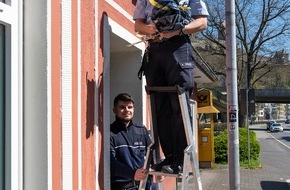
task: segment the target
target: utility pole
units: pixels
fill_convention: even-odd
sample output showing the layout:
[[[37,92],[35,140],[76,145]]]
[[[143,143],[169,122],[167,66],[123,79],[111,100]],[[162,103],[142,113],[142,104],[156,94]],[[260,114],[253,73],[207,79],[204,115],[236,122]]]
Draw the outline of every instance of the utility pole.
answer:
[[[240,169],[239,156],[239,137],[238,114],[238,104],[237,81],[237,74],[236,51],[236,43],[235,20],[235,0],[225,0],[226,16],[226,65],[227,65],[226,69],[227,79],[227,110],[228,116],[227,120],[228,120],[227,124],[228,134],[228,154],[229,176],[229,190],[240,190],[240,172],[239,174]]]
[[[248,61],[247,63],[246,80],[247,85],[246,88],[246,121],[247,133],[247,137],[248,153],[248,163],[250,166],[250,138],[249,121],[249,95],[250,79],[250,64]]]
[[[248,163],[250,166],[250,138],[249,121],[249,117],[250,119],[249,112],[249,95],[250,79],[250,65],[248,61],[246,64],[245,80],[246,80],[245,86],[246,96],[246,118],[245,122],[247,130],[247,137],[248,153]],[[244,60],[243,58],[244,54],[242,40],[241,43],[242,65],[244,64]]]

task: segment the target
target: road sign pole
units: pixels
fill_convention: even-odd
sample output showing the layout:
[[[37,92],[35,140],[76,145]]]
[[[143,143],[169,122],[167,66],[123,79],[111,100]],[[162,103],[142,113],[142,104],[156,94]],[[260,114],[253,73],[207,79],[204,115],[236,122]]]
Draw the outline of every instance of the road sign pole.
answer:
[[[246,75],[247,73],[246,78],[247,82],[246,93],[246,123],[247,133],[247,137],[248,153],[248,164],[250,165],[250,138],[249,122],[250,115],[249,112],[249,81],[250,83],[249,79],[248,74],[249,76],[249,63],[247,63],[247,70]]]
[[[228,154],[229,176],[229,190],[240,190],[240,176],[239,147],[239,134],[238,117],[238,113],[237,78],[237,74],[236,51],[236,44],[235,21],[235,0],[225,0],[226,4],[226,62],[227,68],[226,72],[227,76],[227,106],[228,120],[227,124],[228,132]]]

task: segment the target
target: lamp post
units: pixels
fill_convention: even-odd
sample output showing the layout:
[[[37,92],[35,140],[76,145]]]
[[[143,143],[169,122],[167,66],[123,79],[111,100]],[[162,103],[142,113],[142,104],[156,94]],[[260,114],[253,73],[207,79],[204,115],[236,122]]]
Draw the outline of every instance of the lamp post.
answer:
[[[238,115],[238,107],[237,84],[237,75],[236,52],[236,44],[235,21],[235,0],[225,1],[226,5],[225,7],[226,9],[226,57],[227,73],[226,71],[227,77],[227,110],[228,116],[227,120],[228,134],[228,153],[229,175],[229,190],[240,190],[240,175],[239,170],[240,172],[239,151],[239,138]]]
[[[248,164],[250,164],[250,138],[249,121],[249,95],[250,79],[250,66],[249,62],[247,62],[245,76],[245,82],[246,94],[245,92],[246,100],[246,122],[245,122],[247,130],[247,139],[248,155],[247,153],[248,159]],[[241,53],[242,65],[244,64],[243,53],[243,44],[241,40]]]
[[[248,164],[250,164],[250,138],[249,121],[249,91],[250,79],[249,75],[250,71],[250,65],[247,61],[247,69],[246,76],[247,82],[246,80],[247,85],[246,90],[246,121],[247,133],[247,137],[248,153]]]

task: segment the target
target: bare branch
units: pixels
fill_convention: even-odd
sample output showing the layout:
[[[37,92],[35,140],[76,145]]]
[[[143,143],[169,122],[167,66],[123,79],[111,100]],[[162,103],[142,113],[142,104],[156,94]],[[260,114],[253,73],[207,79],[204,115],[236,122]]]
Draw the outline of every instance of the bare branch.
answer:
[[[290,0],[236,0],[236,35],[239,48],[237,48],[241,53],[238,57],[238,79],[241,84],[246,81],[245,76],[246,68],[249,68],[249,73],[247,74],[250,78],[252,86],[268,74],[273,68],[274,61],[273,56],[276,52],[288,47],[283,42],[283,40],[290,40]],[[220,56],[224,55],[226,47],[224,42],[225,34],[224,22],[225,18],[224,0],[207,0],[210,16],[208,21],[209,25],[208,30],[204,31],[201,33],[210,43],[209,47],[214,48],[210,51],[212,56]],[[214,59],[209,62],[215,66],[216,73],[225,73],[220,64]]]

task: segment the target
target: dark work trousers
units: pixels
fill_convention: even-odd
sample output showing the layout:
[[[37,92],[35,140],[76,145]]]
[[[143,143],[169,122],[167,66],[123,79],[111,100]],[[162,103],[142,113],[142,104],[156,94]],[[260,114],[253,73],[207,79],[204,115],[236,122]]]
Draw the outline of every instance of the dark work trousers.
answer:
[[[189,100],[194,86],[193,75],[194,62],[193,57],[193,52],[190,40],[188,36],[182,35],[184,36],[175,36],[161,42],[149,42],[148,51],[148,61],[144,66],[144,73],[146,78],[147,86],[172,86],[179,85],[185,91],[187,100],[189,113],[191,113],[189,105]],[[186,148],[187,144],[179,101],[178,97],[176,93],[167,93],[159,92],[154,94],[156,105],[157,127],[160,144],[165,157],[173,156],[173,159],[183,159],[184,149]]]

